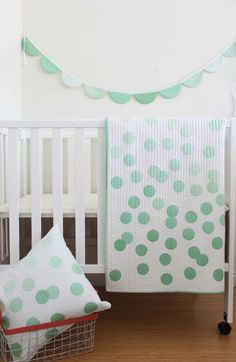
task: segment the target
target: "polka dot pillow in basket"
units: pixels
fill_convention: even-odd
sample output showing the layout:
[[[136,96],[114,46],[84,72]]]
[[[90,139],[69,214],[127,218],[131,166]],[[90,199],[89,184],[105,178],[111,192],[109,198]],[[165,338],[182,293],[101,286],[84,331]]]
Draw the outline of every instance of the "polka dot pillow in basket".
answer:
[[[13,361],[24,362],[32,360],[42,361],[53,360],[93,350],[95,323],[98,313],[111,307],[109,302],[101,301],[96,291],[87,279],[68,248],[57,226],[54,226],[44,238],[33,247],[27,256],[14,265],[0,273],[0,350],[5,361]]]

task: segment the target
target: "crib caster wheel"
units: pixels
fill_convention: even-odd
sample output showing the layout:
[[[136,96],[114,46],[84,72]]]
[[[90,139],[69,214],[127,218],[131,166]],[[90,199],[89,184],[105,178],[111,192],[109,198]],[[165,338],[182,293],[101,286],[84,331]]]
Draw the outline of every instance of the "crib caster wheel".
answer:
[[[218,328],[220,332],[220,334],[227,335],[229,335],[231,331],[232,328],[229,323],[228,323],[224,321],[225,322],[222,322],[218,324]]]

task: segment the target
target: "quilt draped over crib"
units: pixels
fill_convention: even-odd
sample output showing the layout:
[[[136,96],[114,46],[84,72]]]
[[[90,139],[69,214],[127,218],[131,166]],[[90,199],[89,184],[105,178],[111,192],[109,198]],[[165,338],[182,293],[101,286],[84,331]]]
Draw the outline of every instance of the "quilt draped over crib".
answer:
[[[195,118],[155,119],[114,119],[107,120],[107,222],[106,287],[108,291],[125,292],[175,292],[217,293],[224,291],[224,270],[225,216],[224,185],[225,129],[226,123],[224,119]]]

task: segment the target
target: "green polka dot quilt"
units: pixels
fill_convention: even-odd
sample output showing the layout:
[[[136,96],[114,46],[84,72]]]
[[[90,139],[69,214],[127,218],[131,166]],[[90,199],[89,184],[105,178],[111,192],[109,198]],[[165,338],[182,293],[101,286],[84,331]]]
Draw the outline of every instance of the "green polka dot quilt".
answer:
[[[87,279],[68,248],[57,226],[54,226],[44,238],[33,247],[27,256],[14,265],[0,273],[0,304],[4,329],[11,329],[25,326],[29,326],[83,316],[110,308],[110,303],[105,301],[101,301],[96,291]],[[26,361],[33,357],[38,350],[55,336],[71,326],[71,325],[61,327],[53,328],[36,332],[31,332],[31,342],[29,345],[29,333],[10,335],[6,336],[14,360],[21,361]]]
[[[219,293],[224,291],[224,267],[225,221],[224,180],[225,134],[226,120],[218,118],[125,119],[107,119],[106,127],[107,147],[107,205],[106,212],[107,220],[106,287],[108,291],[127,292],[174,292]]]

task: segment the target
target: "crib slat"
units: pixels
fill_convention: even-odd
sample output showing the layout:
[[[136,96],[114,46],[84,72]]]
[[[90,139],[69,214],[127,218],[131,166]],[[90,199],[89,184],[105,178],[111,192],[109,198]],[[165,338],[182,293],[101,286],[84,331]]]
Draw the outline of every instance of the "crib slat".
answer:
[[[52,181],[53,203],[53,224],[58,226],[62,234],[63,232],[63,170],[62,147],[62,137],[60,128],[53,129],[52,144]]]
[[[70,138],[68,138],[68,142],[67,144],[68,149],[67,166],[68,168],[67,175],[68,193],[70,194],[74,194],[74,186],[75,188],[73,175],[74,173],[74,139]]]
[[[98,200],[97,213],[98,211],[97,219],[98,231],[97,229],[98,240],[97,242],[98,264],[104,264],[105,262],[105,220],[105,203],[106,197],[105,192],[106,192],[105,188],[106,182],[106,150],[105,133],[105,129],[98,129],[98,142],[97,163],[98,167],[97,174],[97,194]]]
[[[5,202],[5,159],[4,152],[5,154],[4,145],[4,135],[2,134],[0,134],[0,167],[1,171],[0,176],[0,202],[1,204]]]
[[[84,129],[75,129],[75,224],[76,242],[75,251],[77,261],[81,264],[85,264],[85,191],[84,178],[85,174],[84,155]]]
[[[41,239],[41,145],[39,129],[32,129],[31,132],[31,211],[32,215],[31,217],[32,239],[32,246]]]
[[[9,192],[8,196],[9,202],[9,217],[10,239],[10,263],[13,264],[19,260],[19,165],[18,142],[18,130],[15,128],[9,129],[8,152],[8,188]]]

